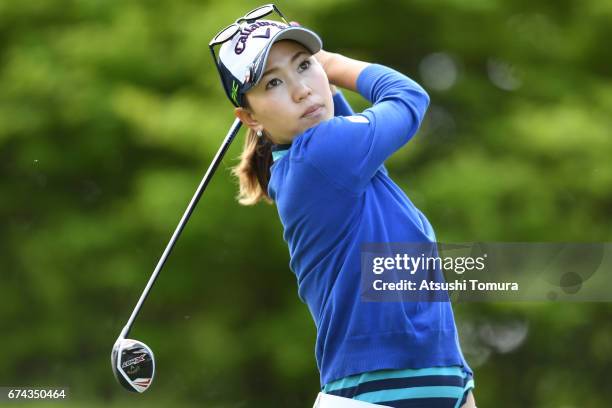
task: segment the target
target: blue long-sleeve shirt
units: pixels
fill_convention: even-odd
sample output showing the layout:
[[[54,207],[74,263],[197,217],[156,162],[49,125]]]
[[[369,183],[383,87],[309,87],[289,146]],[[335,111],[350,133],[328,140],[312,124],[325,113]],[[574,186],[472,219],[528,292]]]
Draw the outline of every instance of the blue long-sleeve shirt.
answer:
[[[308,306],[317,328],[316,357],[322,384],[354,374],[383,369],[416,368],[457,365],[472,373],[461,352],[451,306],[449,302],[361,302],[360,297],[360,247],[362,243],[407,242],[435,242],[435,235],[430,223],[388,175],[383,163],[391,155],[409,141],[418,129],[429,103],[429,97],[417,83],[392,69],[379,65],[370,65],[362,71],[357,80],[358,92],[374,105],[356,116],[341,95],[334,98],[338,115],[311,128],[296,137],[283,155],[275,155],[268,191],[275,203],[284,229],[283,236],[289,247],[291,268],[297,278],[299,296]]]

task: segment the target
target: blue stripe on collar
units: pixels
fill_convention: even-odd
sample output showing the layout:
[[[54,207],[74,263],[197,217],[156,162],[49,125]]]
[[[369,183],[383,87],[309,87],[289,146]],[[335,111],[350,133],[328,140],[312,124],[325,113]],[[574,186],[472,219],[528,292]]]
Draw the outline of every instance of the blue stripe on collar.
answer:
[[[272,151],[273,162],[274,161],[276,161],[285,156],[288,152],[288,150],[282,150],[278,151]]]
[[[272,153],[273,161],[276,161],[280,159],[285,156],[288,152],[288,151],[291,146],[291,144],[274,144],[271,149]]]

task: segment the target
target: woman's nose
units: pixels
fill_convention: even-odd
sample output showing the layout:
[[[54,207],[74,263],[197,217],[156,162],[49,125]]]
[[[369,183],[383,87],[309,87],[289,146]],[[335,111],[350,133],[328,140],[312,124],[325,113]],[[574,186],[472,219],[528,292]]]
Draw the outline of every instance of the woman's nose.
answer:
[[[294,91],[293,92],[295,101],[298,102],[306,98],[310,95],[312,91],[308,84],[304,81],[298,81],[295,85]]]

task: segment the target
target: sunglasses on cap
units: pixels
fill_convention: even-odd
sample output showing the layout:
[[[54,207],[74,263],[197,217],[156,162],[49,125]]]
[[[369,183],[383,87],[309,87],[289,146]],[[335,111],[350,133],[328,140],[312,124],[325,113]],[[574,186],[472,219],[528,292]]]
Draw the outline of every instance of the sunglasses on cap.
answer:
[[[252,23],[274,12],[278,14],[285,24],[289,25],[288,21],[279,9],[273,4],[267,4],[254,9],[247,13],[242,17],[238,19],[233,23],[224,28],[217,33],[210,42],[209,44],[213,57],[217,61],[214,51],[214,46],[222,44],[227,41],[231,40],[241,29],[246,24]]]
[[[209,47],[218,72],[223,81],[223,74],[220,69],[219,64],[219,60],[215,52],[215,47],[233,39],[241,30],[245,26],[273,13],[276,13],[287,26],[289,23],[283,14],[275,4],[267,4],[256,8],[247,13],[242,17],[238,19],[233,23],[219,31],[212,39],[209,43]],[[236,95],[228,93],[228,97],[233,101],[236,101]],[[251,71],[250,78],[253,78],[253,74]],[[250,70],[252,71],[255,68],[251,66]]]
[[[290,40],[298,42],[314,55],[322,48],[322,42],[319,36],[311,30],[288,23],[286,18],[274,4],[268,4],[250,11],[233,23],[219,31],[209,43],[209,47],[227,97],[236,107],[244,106],[245,100],[244,96],[261,78],[266,61],[273,44],[282,40]],[[263,18],[275,12],[283,21],[276,21]],[[215,47],[220,45],[217,52]]]

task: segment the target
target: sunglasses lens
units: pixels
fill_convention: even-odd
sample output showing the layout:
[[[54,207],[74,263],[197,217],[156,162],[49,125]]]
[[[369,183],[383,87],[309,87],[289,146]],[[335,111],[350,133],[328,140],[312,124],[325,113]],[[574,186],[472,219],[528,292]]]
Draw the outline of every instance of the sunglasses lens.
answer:
[[[261,18],[273,12],[274,10],[274,6],[272,5],[266,5],[251,11],[251,12],[245,15],[244,19],[248,20],[257,19]]]
[[[221,43],[227,41],[233,37],[239,29],[239,28],[236,24],[232,24],[223,30],[215,36],[212,42],[217,43]]]

